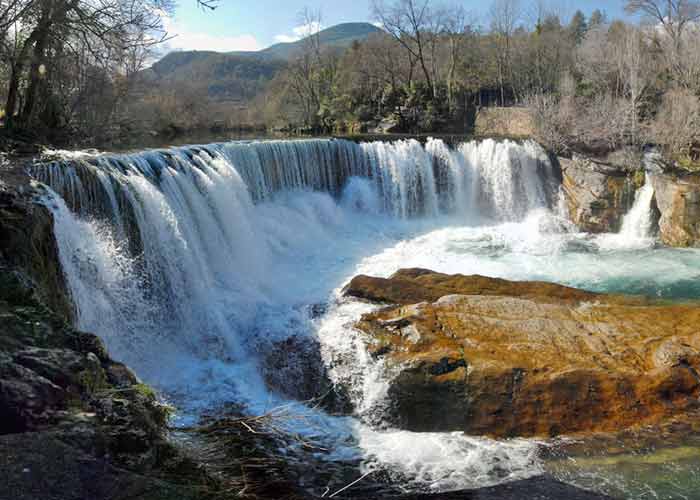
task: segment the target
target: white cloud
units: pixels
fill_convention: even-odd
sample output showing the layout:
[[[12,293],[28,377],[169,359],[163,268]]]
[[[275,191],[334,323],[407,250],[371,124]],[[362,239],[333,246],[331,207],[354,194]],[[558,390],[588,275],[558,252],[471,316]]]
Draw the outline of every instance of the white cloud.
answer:
[[[292,34],[281,34],[274,37],[274,41],[281,43],[289,43],[297,41],[301,39],[317,33],[323,29],[323,26],[318,22],[314,22],[294,27],[292,30]]]
[[[221,52],[240,51],[256,51],[262,49],[254,35],[248,34],[237,36],[215,35],[203,32],[190,31],[175,19],[166,16],[163,20],[164,24],[169,36],[174,37],[168,40],[164,47],[165,51],[184,50],[205,50]]]
[[[295,36],[291,35],[287,35],[281,34],[283,35],[276,35],[274,38],[275,41],[281,43],[291,43],[296,41],[300,39],[300,37]]]

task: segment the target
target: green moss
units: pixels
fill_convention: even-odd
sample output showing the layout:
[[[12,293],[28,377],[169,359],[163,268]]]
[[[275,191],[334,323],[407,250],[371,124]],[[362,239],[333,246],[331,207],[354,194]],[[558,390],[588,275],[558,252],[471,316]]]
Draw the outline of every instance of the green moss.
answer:
[[[107,379],[105,372],[99,364],[92,366],[87,369],[80,372],[77,377],[79,385],[83,388],[88,395],[93,395],[97,393],[108,389],[111,387]]]
[[[171,406],[158,401],[157,394],[153,388],[145,384],[141,383],[130,387],[133,391],[142,396],[148,401],[151,415],[157,426],[162,427],[166,427],[175,409]]]
[[[155,390],[146,384],[141,383],[133,386],[132,385],[132,389],[138,393],[144,396],[151,401],[155,401],[157,397]]]
[[[678,155],[675,159],[679,167],[683,169],[688,171],[695,172],[700,171],[700,161],[692,158],[686,155]]]

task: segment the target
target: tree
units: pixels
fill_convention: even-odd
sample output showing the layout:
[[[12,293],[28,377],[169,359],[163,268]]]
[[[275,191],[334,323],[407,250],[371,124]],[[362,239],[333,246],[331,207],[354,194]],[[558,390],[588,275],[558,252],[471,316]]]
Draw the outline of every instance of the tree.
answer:
[[[167,38],[160,14],[173,8],[169,0],[33,0],[19,20],[26,31],[26,36],[17,42],[17,50],[10,55],[11,69],[6,102],[6,127],[11,128],[17,126],[26,129],[50,125],[59,125],[55,119],[61,107],[65,110],[71,107],[65,103],[65,96],[72,94],[78,95],[73,76],[65,71],[70,65],[98,68],[102,71],[119,73],[128,58],[129,52],[154,46]]]
[[[684,32],[689,25],[695,21],[700,20],[700,2],[696,0],[628,0],[625,7],[628,12],[633,13],[641,12],[660,25],[676,44],[681,43]]]
[[[585,15],[578,9],[572,18],[568,28],[572,38],[575,44],[578,45],[582,42],[586,34],[588,27]]]
[[[498,76],[500,92],[501,105],[505,106],[505,81],[511,70],[511,48],[513,35],[522,15],[519,0],[495,0],[491,7],[490,14],[492,31],[496,38]]]
[[[596,8],[592,13],[590,17],[588,25],[588,29],[592,29],[598,27],[607,23],[607,18],[606,13]]]
[[[654,141],[665,149],[668,156],[681,160],[681,164],[700,160],[700,112],[700,101],[696,95],[683,89],[677,89],[667,92],[664,96],[660,110],[651,126]]]
[[[700,1],[696,0],[628,0],[625,9],[631,13],[642,13],[654,23],[661,27],[668,38],[670,46],[668,50],[674,72],[681,85],[687,88],[690,82],[684,81],[683,77],[686,71],[684,56],[684,38],[690,27],[700,20]]]
[[[449,45],[449,67],[447,77],[447,87],[449,104],[451,109],[455,108],[456,85],[456,74],[460,61],[460,56],[462,52],[460,42],[465,38],[465,34],[467,27],[465,19],[466,15],[463,7],[459,6],[447,15],[447,21],[444,29]]]
[[[376,20],[381,23],[385,31],[395,38],[398,43],[408,52],[410,58],[420,66],[427,86],[431,95],[436,96],[433,76],[428,59],[430,52],[429,47],[434,43],[433,39],[436,35],[436,20],[437,14],[431,10],[430,0],[394,0],[393,3],[387,4],[382,0],[373,0],[372,11]]]

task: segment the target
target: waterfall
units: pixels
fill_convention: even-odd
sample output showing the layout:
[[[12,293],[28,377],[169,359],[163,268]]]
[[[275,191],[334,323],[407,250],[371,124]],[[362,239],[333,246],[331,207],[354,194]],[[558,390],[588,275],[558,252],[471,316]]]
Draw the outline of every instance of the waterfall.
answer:
[[[652,204],[655,192],[648,172],[645,176],[645,183],[635,194],[635,199],[632,207],[623,218],[620,232],[599,235],[595,238],[597,246],[601,249],[610,251],[643,249],[653,246],[655,242],[652,232],[653,221]]]
[[[550,209],[559,185],[543,148],[531,142],[494,141],[468,142],[451,148],[441,140],[356,143],[342,140],[316,139],[291,141],[238,142],[185,147],[128,154],[70,155],[32,167],[32,176],[47,186],[45,201],[53,213],[61,263],[77,312],[77,327],[100,335],[113,357],[131,366],[144,380],[162,390],[185,414],[195,416],[217,404],[235,401],[254,415],[290,402],[282,384],[304,384],[302,377],[269,372],[281,369],[270,356],[289,356],[288,340],[301,339],[301,345],[319,344],[319,357],[331,371],[323,346],[330,342],[354,342],[345,327],[357,317],[340,318],[333,336],[313,318],[318,304],[330,304],[326,316],[331,317],[336,289],[356,272],[360,261],[417,235],[451,224],[520,224],[530,212]],[[429,485],[447,488],[482,485],[523,477],[538,471],[531,443],[498,443],[448,434],[423,435],[372,428],[361,420],[322,418],[330,448],[349,461],[371,457],[411,477],[422,488]],[[366,370],[367,379],[354,381],[380,396],[383,372]],[[417,445],[427,459],[404,463],[404,447]],[[318,412],[296,403],[295,412]],[[320,438],[316,427],[308,429],[310,439]],[[372,361],[365,351],[367,367]]]
[[[254,203],[272,200],[277,193],[303,189],[324,192],[338,199],[353,178],[368,179],[382,212],[396,217],[435,216],[441,214],[478,215],[499,220],[519,220],[530,210],[550,206],[553,192],[559,186],[546,153],[536,143],[489,140],[465,143],[453,150],[439,139],[429,139],[425,147],[415,140],[358,144],[343,140],[309,140],[214,144],[123,155],[76,156],[39,165],[33,169],[34,175],[61,195],[72,210],[79,214],[106,218],[128,230],[134,215],[128,193],[136,177],[160,190],[175,178],[190,178],[198,191],[214,169],[223,176],[221,168],[233,170],[245,187]]]
[[[642,188],[639,189],[635,195],[635,200],[631,209],[624,217],[620,233],[625,239],[632,240],[642,240],[650,238],[652,225],[652,202],[654,195],[654,190],[648,172],[645,176],[645,182]]]
[[[320,300],[331,290],[300,277],[305,268],[312,275],[322,269],[343,270],[335,256],[365,249],[343,243],[353,229],[365,222],[369,245],[377,231],[376,217],[397,221],[432,220],[447,216],[461,220],[521,221],[534,209],[550,208],[558,186],[550,162],[541,147],[531,142],[494,141],[468,142],[451,149],[441,140],[429,139],[425,146],[415,140],[362,143],[329,139],[286,141],[236,142],[116,155],[74,155],[34,166],[31,173],[54,192],[47,201],[54,212],[62,265],[76,306],[78,327],[99,334],[114,354],[157,385],[188,385],[188,374],[180,368],[190,358],[214,364],[221,361],[240,367],[239,379],[260,379],[257,355],[260,345],[305,329],[301,306]],[[281,327],[278,320],[280,303],[297,318]],[[248,391],[256,385],[235,383],[237,391]],[[159,364],[153,364],[153,353],[159,354]],[[261,395],[247,394],[250,400]]]

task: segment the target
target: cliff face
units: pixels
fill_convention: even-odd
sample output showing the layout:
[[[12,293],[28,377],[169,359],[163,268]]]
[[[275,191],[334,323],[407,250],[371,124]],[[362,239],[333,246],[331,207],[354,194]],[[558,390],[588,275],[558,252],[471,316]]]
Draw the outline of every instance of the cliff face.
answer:
[[[639,175],[627,169],[604,165],[582,158],[574,157],[573,159],[559,158],[563,174],[563,188],[566,205],[572,221],[583,231],[593,233],[616,232],[620,230],[624,216],[632,206],[634,202],[635,192],[640,186]],[[643,173],[640,179],[643,184]]]
[[[388,279],[361,276],[353,279],[346,291],[348,295],[398,305],[365,315],[355,326],[368,335],[371,353],[399,372],[388,389],[390,411],[394,424],[413,431],[459,431],[503,437],[520,436],[544,436],[617,430],[635,425],[660,423],[669,418],[698,411],[700,391],[700,307],[691,305],[676,306],[650,303],[638,298],[596,294],[547,283],[519,283],[476,276],[444,275],[423,270],[403,270]]]
[[[700,247],[700,174],[680,176],[669,174],[654,174],[651,179],[656,193],[656,199],[661,215],[659,226],[661,239],[667,245],[679,247]]]
[[[74,311],[61,268],[58,253],[58,249],[53,230],[53,217],[48,209],[34,200],[37,193],[33,191],[27,179],[14,179],[18,185],[5,184],[0,177],[0,261],[4,262],[5,267],[21,270],[35,285],[34,290],[42,302],[68,322],[72,320]]]

